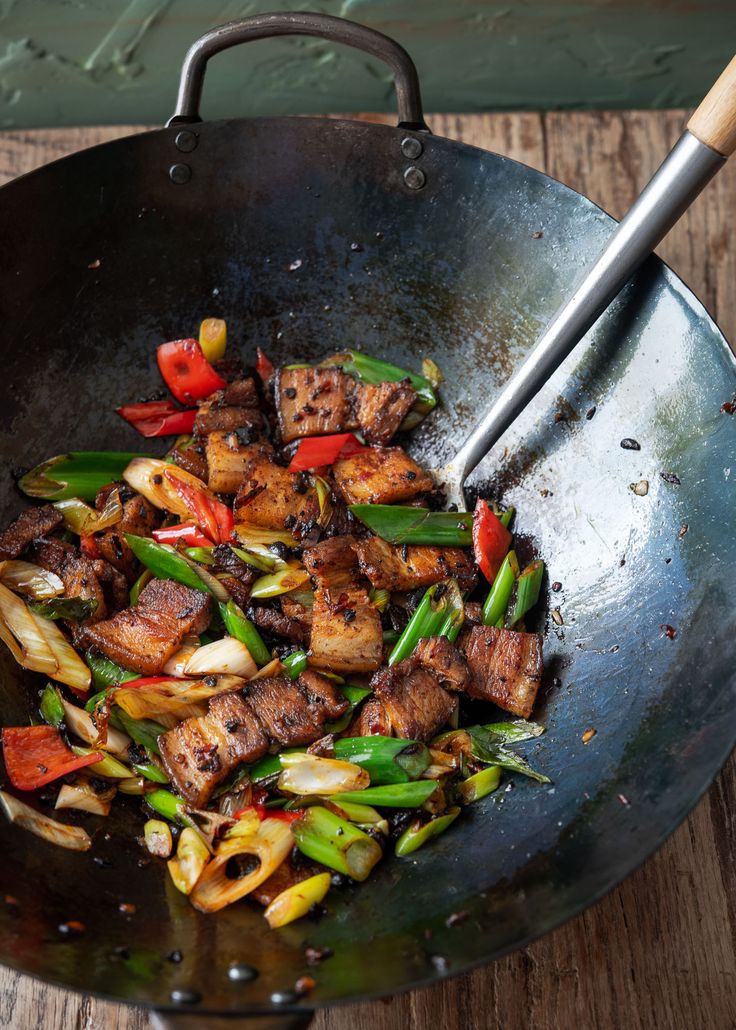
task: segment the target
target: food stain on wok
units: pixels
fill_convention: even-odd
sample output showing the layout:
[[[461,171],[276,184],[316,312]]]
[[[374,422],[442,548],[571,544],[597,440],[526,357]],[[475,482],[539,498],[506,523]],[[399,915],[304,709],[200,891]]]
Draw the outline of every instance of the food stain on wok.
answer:
[[[549,782],[516,748],[544,732],[531,718],[543,678],[542,637],[532,629],[546,574],[532,538],[513,531],[514,510],[498,503],[503,493],[480,490],[473,511],[447,510],[431,476],[403,448],[410,432],[434,422],[425,440],[441,436],[443,412],[436,412],[441,371],[427,356],[419,373],[350,349],[276,368],[259,349],[254,374],[229,344],[224,320],[206,319],[197,337],[162,343],[155,356],[170,394],[117,408],[118,415],[150,442],[166,441],[162,459],[121,452],[75,452],[47,459],[20,477],[19,487],[42,504],[24,511],[0,536],[0,636],[17,663],[39,676],[38,706],[23,725],[3,729],[3,757],[11,789],[0,791],[0,805],[10,822],[60,847],[81,852],[109,841],[124,862],[113,836],[87,818],[107,819],[115,805],[136,806],[140,813],[139,865],[151,863],[203,914],[245,900],[261,906],[273,932],[296,920],[330,918],[326,894],[365,882],[379,862],[405,862],[443,833],[462,834],[462,810],[492,794],[507,777],[522,775],[539,784]],[[292,987],[271,994],[273,1004],[290,1004],[317,986],[306,973]],[[225,974],[235,984],[258,977],[256,968],[234,959]],[[535,457],[519,453],[506,463],[504,477],[520,479]],[[197,1004],[200,992],[178,984],[170,992],[175,1004]],[[333,955],[328,947],[305,947],[304,960],[313,967]],[[132,922],[139,905],[125,896],[115,902],[120,915]],[[59,925],[60,934],[84,933],[83,924],[71,920]],[[446,927],[462,924],[466,911],[451,913]],[[442,972],[447,960],[434,954],[427,960]],[[184,959],[177,948],[165,957],[174,966]],[[112,859],[96,853],[92,862],[103,869]],[[81,814],[70,823],[58,814],[65,809]],[[557,409],[579,419],[563,398]]]

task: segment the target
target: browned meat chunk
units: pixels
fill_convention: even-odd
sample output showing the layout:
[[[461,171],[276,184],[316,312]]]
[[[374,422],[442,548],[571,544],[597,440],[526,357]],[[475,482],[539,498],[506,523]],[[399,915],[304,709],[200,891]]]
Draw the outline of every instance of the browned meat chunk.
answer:
[[[238,379],[228,383],[222,392],[222,401],[227,405],[248,408],[258,408],[260,404],[257,387],[252,377]],[[218,399],[220,391],[210,396],[208,400]]]
[[[106,618],[107,608],[103,586],[95,568],[96,562],[82,555],[75,555],[66,560],[61,575],[64,585],[65,596],[92,600],[97,603],[95,609],[90,618],[90,623]]]
[[[344,714],[349,705],[343,694],[336,688],[332,681],[312,669],[307,669],[299,675],[298,683],[308,700],[310,707],[323,726],[325,722],[335,720]]]
[[[28,509],[21,513],[0,536],[0,560],[16,559],[34,540],[49,534],[63,524],[63,515],[49,504],[38,507]]]
[[[230,383],[226,388],[211,395],[200,405],[194,427],[195,435],[204,436],[213,432],[232,432],[238,430],[246,430],[254,440],[264,427],[264,420],[258,406],[258,394],[251,378]]]
[[[418,495],[432,490],[434,485],[431,476],[423,470],[399,447],[385,448],[369,448],[346,459],[338,460],[333,466],[333,475],[339,493],[348,504],[370,503],[375,504],[390,504],[407,502]]]
[[[315,578],[317,586],[312,614],[311,649],[312,662],[316,667],[339,673],[353,673],[374,671],[380,665],[383,649],[382,630],[378,611],[369,601],[367,588],[359,582],[356,555],[352,545],[353,537],[333,537],[304,552],[303,559],[305,567]]]
[[[406,591],[428,586],[450,577],[456,578],[461,590],[467,592],[474,588],[477,578],[474,564],[469,551],[456,547],[414,546],[400,547],[391,545],[379,537],[367,537],[356,541],[354,545],[359,561],[360,569],[374,587],[397,591]]]
[[[478,602],[473,602],[467,601],[464,606],[465,624],[482,624],[482,605]]]
[[[124,609],[110,619],[88,627],[85,631],[86,646],[93,646],[125,668],[151,675],[160,674],[169,657],[177,650],[186,634],[196,635],[204,631],[209,622],[211,611],[211,597],[204,592],[191,589],[173,581],[164,581],[153,579],[141,591],[136,607]]]
[[[225,589],[239,607],[243,608],[247,607],[250,601],[250,588],[241,580],[233,576],[225,576],[220,580]]]
[[[302,368],[288,369],[284,368],[277,371],[275,388],[277,401],[279,426],[283,443],[302,437],[338,433],[358,428],[354,410],[355,380],[337,368]]]
[[[234,502],[235,521],[251,526],[282,531],[287,528],[298,538],[315,526],[319,513],[319,505],[315,489],[308,486],[304,476],[298,473],[294,475],[273,462],[264,454],[249,460],[246,465],[243,480]]]
[[[64,584],[64,594],[68,597],[78,597],[96,602],[96,607],[88,622],[104,619],[110,610],[116,611],[128,604],[128,587],[124,576],[102,559],[92,559],[79,553],[74,545],[50,538],[37,540],[34,545],[33,556],[36,563],[59,576]]]
[[[291,619],[300,622],[306,633],[306,639],[308,639],[312,623],[312,615],[311,608],[307,608],[299,602],[295,600],[287,594],[282,596],[280,600],[282,612]]]
[[[371,685],[378,700],[382,703],[393,735],[407,739],[430,740],[448,721],[455,707],[455,699],[441,687],[435,675],[410,657],[390,668],[383,668],[371,679]]]
[[[123,503],[123,516],[119,523],[100,533],[94,534],[95,543],[100,556],[125,575],[130,583],[135,579],[139,568],[137,560],[127,543],[124,534],[129,533],[147,538],[161,524],[161,513],[143,497],[130,491],[127,486],[113,483],[103,487],[98,493],[95,501],[97,510],[102,510],[111,492],[118,489]]]
[[[238,764],[254,762],[264,754],[270,745],[297,746],[310,743],[323,735],[324,722],[343,715],[349,704],[330,681],[312,671],[305,671],[295,683],[288,677],[251,680],[243,690],[219,695],[212,699],[206,716],[187,719],[158,738],[162,758],[176,788],[192,804],[199,808],[207,802],[215,786]]]
[[[466,690],[470,682],[470,671],[464,655],[445,637],[432,637],[419,640],[411,659],[434,673],[441,686],[447,690],[459,692]]]
[[[530,716],[541,681],[543,665],[541,635],[532,633],[520,632],[486,626],[475,626],[461,635],[460,644],[467,657],[472,679],[467,691],[469,696],[493,702],[503,709],[526,719]]]
[[[325,540],[319,544],[304,551],[302,560],[306,569],[322,587],[328,585],[336,590],[346,587],[354,582],[359,573],[357,557],[354,549],[355,538],[351,536],[336,536]]]
[[[231,765],[236,762],[253,761],[264,753],[269,743],[260,721],[242,692],[233,692],[216,695],[209,703],[208,713],[206,717],[213,725],[217,724],[226,735],[227,745],[227,762]]]
[[[337,595],[329,589],[318,589],[315,593],[315,600],[312,612],[312,628],[310,642],[310,652],[314,666],[336,673],[347,674],[374,671],[380,665],[383,652],[382,632],[379,613],[375,607],[369,603],[367,591],[362,587],[351,587]]]
[[[215,360],[212,364],[215,370],[227,384],[233,384],[244,379],[245,375],[245,370],[241,359],[237,357],[230,356]]]
[[[252,620],[259,628],[278,636],[283,637],[293,642],[303,644],[309,641],[309,629],[299,620],[291,618],[275,608],[259,607],[250,609]]]
[[[416,392],[407,378],[399,382],[385,382],[375,385],[363,385],[359,392],[358,420],[368,443],[384,446],[388,444],[413,406],[416,399]]]
[[[192,805],[199,808],[207,802],[214,788],[237,764],[255,762],[266,753],[269,743],[257,716],[240,691],[218,695],[210,701],[208,713],[202,717],[186,719],[158,738],[162,761],[178,791]]]
[[[248,699],[251,706],[257,713],[266,733],[271,740],[283,747],[308,744],[317,739],[323,734],[323,726],[325,721],[337,718],[347,710],[348,703],[328,680],[309,670],[301,674],[296,683],[287,676],[252,680],[248,685]]]
[[[32,560],[43,568],[54,573],[62,579],[65,564],[79,553],[72,544],[53,538],[42,538],[35,541],[31,555]]]
[[[166,458],[171,460],[178,466],[206,483],[209,475],[204,443],[196,439],[186,447],[180,448],[175,446],[167,453]]]
[[[209,488],[217,493],[236,494],[243,481],[247,465],[251,458],[269,460],[273,454],[272,448],[266,442],[243,444],[236,432],[211,432],[206,439],[206,448],[208,475],[207,480]]]
[[[261,574],[258,570],[241,559],[228,544],[220,544],[213,549],[212,556],[215,561],[213,572],[226,572],[233,577],[239,580],[246,586],[250,586]]]
[[[367,699],[360,708],[343,734],[346,737],[376,735],[391,736],[391,728],[386,710],[383,704],[379,699],[371,697]]]

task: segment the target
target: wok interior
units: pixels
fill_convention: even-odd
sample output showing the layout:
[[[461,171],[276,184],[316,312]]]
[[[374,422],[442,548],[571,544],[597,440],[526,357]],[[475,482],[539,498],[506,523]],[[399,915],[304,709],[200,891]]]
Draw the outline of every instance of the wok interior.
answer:
[[[546,680],[535,716],[548,730],[532,747],[533,763],[553,778],[552,788],[516,778],[512,787],[473,806],[458,826],[410,859],[382,863],[368,884],[329,895],[329,918],[269,932],[260,913],[246,904],[204,917],[173,889],[161,863],[139,868],[141,818],[136,798],[105,820],[87,857],[64,852],[1,823],[0,894],[13,894],[20,907],[0,907],[0,961],[69,985],[134,1000],[166,1004],[173,986],[200,990],[205,1008],[258,1008],[306,972],[303,945],[331,946],[336,954],[320,966],[310,1003],[392,990],[438,976],[430,955],[443,955],[450,972],[518,945],[594,900],[641,861],[684,816],[717,770],[733,741],[734,645],[729,600],[736,562],[736,538],[727,523],[731,428],[718,410],[734,389],[734,359],[702,307],[667,269],[653,258],[592,335],[592,342],[559,373],[474,479],[486,494],[515,505],[521,552],[540,554],[563,590],[549,595],[565,625],[544,616]],[[0,285],[4,372],[0,384],[3,519],[7,522],[19,509],[13,474],[53,454],[72,449],[146,449],[140,438],[111,412],[117,404],[149,396],[159,386],[153,351],[160,340],[191,335],[203,316],[226,317],[231,342],[248,360],[260,344],[275,362],[319,357],[349,345],[408,367],[431,355],[444,371],[443,404],[413,436],[412,452],[429,466],[444,463],[611,230],[609,217],[561,185],[504,158],[439,139],[425,139],[423,191],[405,188],[398,129],[349,123],[283,119],[202,125],[187,185],[173,185],[167,171],[179,158],[172,129],[96,148],[18,181],[0,194],[0,234],[13,261]],[[22,672],[1,650],[0,721],[25,723],[41,679]],[[226,976],[231,961],[250,962],[261,971],[257,981],[235,986]],[[56,925],[73,918],[86,924],[82,937],[62,939]],[[469,913],[465,924],[447,928],[445,918],[457,909]],[[628,485],[643,478],[651,484],[646,497],[635,496]],[[640,442],[638,453],[618,447],[623,436]],[[134,916],[118,912],[120,901],[138,906]],[[681,485],[664,482],[661,471],[677,473]],[[674,641],[662,635],[663,623],[677,627]],[[165,959],[176,948],[184,954],[179,965]],[[580,739],[589,727],[598,732],[587,746]]]

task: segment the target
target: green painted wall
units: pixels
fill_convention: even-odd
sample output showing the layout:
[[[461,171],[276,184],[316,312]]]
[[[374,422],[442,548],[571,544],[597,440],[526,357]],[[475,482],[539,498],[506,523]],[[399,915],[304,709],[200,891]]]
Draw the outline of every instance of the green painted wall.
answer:
[[[687,106],[696,102],[736,49],[736,0],[506,0],[326,0],[305,5],[293,0],[71,0],[0,0],[0,127],[163,121],[172,111],[179,65],[189,42],[208,27],[233,18],[266,10],[313,9],[358,20],[396,37],[412,53],[420,71],[426,110],[459,111],[530,108]],[[218,56],[212,63],[206,86],[204,111],[208,116],[392,109],[390,77],[380,65],[362,55],[313,39],[294,39],[261,42]]]

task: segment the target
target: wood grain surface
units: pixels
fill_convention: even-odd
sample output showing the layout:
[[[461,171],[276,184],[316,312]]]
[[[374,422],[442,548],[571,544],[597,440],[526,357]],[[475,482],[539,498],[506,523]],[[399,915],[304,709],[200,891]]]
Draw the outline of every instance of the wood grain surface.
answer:
[[[736,761],[733,757],[693,813],[657,854],[600,903],[549,936],[497,962],[434,987],[376,1002],[318,1013],[313,1030],[559,1030],[732,1030],[736,1025]],[[687,118],[684,111],[658,112],[444,115],[429,120],[434,132],[508,155],[547,172],[591,197],[613,214],[621,217],[679,134]],[[736,337],[736,164],[721,173],[664,242],[659,251],[703,301],[732,342]],[[146,1012],[65,992],[0,968],[0,1027],[18,1030],[148,1030]],[[0,182],[69,152],[137,130],[121,127],[0,133]]]

